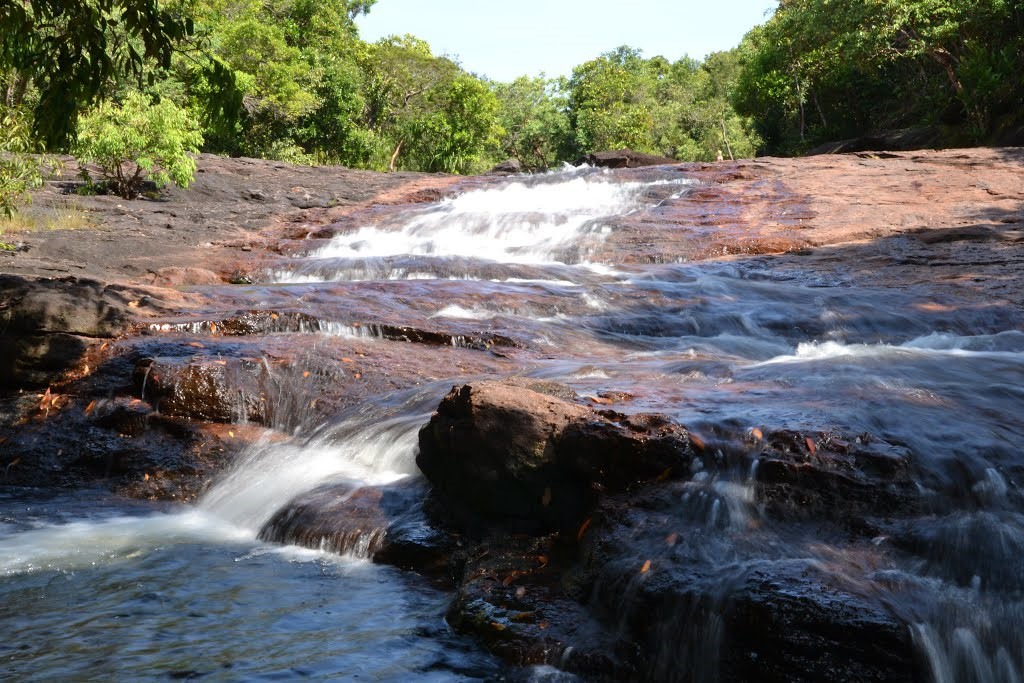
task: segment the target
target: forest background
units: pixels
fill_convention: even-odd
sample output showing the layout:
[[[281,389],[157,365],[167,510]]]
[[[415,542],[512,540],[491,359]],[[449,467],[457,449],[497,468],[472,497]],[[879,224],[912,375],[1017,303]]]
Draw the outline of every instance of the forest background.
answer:
[[[454,58],[434,54],[427,43],[409,34],[369,43],[360,39],[355,20],[378,0],[0,0],[0,150],[65,152],[83,148],[83,131],[91,129],[95,146],[96,117],[115,121],[120,103],[168,130],[172,147],[309,164],[338,164],[356,168],[476,173],[506,159],[517,159],[525,170],[544,170],[595,151],[624,148],[689,161],[804,153],[823,142],[900,129],[929,129],[943,146],[992,143],[1024,124],[1024,4],[1016,0],[782,0],[775,12],[731,50],[672,61],[624,45],[577,66],[567,78],[522,77],[499,83],[466,71]],[[120,127],[134,125],[126,113]]]

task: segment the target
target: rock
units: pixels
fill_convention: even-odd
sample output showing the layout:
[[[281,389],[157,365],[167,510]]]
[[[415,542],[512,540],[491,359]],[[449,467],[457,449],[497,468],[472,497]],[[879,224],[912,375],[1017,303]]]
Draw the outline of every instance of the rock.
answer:
[[[139,362],[133,374],[133,380],[141,399],[149,401],[163,414],[208,421],[226,422],[265,421],[268,416],[267,400],[263,383],[266,368],[256,360],[224,359],[197,356],[189,358],[148,358]]]
[[[670,158],[636,152],[629,149],[619,149],[621,150],[598,152],[586,155],[577,160],[577,165],[586,164],[598,167],[617,169],[624,168],[637,168],[647,166],[674,164],[679,163],[675,160]]]
[[[697,488],[692,482],[654,485],[639,495],[605,499],[596,511],[582,544],[580,561],[561,577],[561,585],[573,586],[608,626],[614,625],[619,642],[635,646],[628,660],[640,680],[814,681],[818,680],[915,681],[914,652],[907,624],[891,605],[888,585],[875,586],[874,565],[883,559],[865,560],[865,566],[843,563],[844,551],[866,558],[879,551],[867,540],[856,548],[845,546],[832,566],[827,560],[807,557],[807,546],[790,546],[773,530],[763,531],[753,510],[751,518],[706,516],[698,494],[724,500],[716,487]],[[815,538],[827,538],[830,534],[819,528]]]
[[[462,553],[464,561],[456,596],[447,614],[447,620],[454,628],[477,638],[492,652],[515,665],[553,664],[563,669],[586,675],[588,680],[631,680],[637,673],[620,653],[614,630],[605,628],[584,605],[567,592],[562,583],[562,572],[556,565],[555,557],[561,552],[556,538],[492,535]]]
[[[939,144],[943,135],[938,128],[926,127],[888,131],[883,131],[878,133],[840,141],[825,143],[807,152],[806,156],[874,151],[906,151],[930,148]]]
[[[924,505],[915,481],[908,452],[867,435],[853,436],[830,433],[808,434],[785,430],[767,433],[762,449],[756,458],[757,499],[775,516],[783,519],[827,517],[858,525],[865,517],[916,514]]]
[[[517,159],[508,159],[496,165],[487,172],[487,175],[514,175],[522,172],[522,163]]]
[[[278,511],[261,529],[259,538],[265,541],[291,544],[372,559],[377,562],[425,572],[446,568],[448,558],[455,545],[452,537],[429,524],[423,511],[427,488],[423,480],[408,480],[391,485],[358,487],[347,483],[329,484],[299,495]]]
[[[132,320],[124,294],[99,281],[69,277],[54,279],[34,279],[11,275],[0,275],[0,321],[6,334],[28,334],[37,335],[62,333],[88,337],[117,337],[131,330]]]
[[[54,279],[0,275],[0,353],[7,361],[0,365],[0,382],[12,388],[50,383],[58,375],[76,366],[94,338],[112,338],[125,334],[133,328],[127,295],[98,281],[70,277]]]
[[[197,286],[204,285],[214,285],[221,284],[222,278],[217,274],[207,269],[190,267],[166,267],[156,270],[153,274],[153,284],[165,287]]]
[[[692,454],[686,430],[663,419],[595,411],[591,409],[511,384],[483,382],[454,389],[444,398],[429,423],[420,430],[417,463],[442,499],[458,511],[456,515],[471,527],[483,520],[526,532],[576,528],[593,505],[600,491],[622,491],[636,483],[664,476],[678,476],[688,471]]]

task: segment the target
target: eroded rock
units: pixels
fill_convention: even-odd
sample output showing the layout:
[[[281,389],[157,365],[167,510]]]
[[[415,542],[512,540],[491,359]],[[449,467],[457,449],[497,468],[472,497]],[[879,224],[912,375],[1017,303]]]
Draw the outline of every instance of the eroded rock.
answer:
[[[601,491],[622,491],[637,483],[661,477],[678,476],[688,470],[692,453],[685,429],[664,420],[598,411],[512,384],[482,382],[455,388],[444,398],[428,424],[420,431],[417,464],[447,503],[451,504],[469,526],[495,522],[514,530],[533,532],[577,527]]]
[[[372,559],[377,562],[425,572],[443,570],[454,547],[454,538],[429,523],[423,510],[427,487],[422,480],[409,480],[386,486],[359,486],[348,483],[329,484],[299,495],[278,511],[261,529],[259,538],[265,541],[291,544]]]

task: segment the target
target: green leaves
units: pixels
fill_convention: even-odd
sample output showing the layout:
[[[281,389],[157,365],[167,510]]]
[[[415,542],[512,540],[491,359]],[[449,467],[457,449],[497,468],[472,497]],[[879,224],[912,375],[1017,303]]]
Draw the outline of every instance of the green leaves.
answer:
[[[32,147],[31,137],[24,113],[14,109],[0,108],[0,212],[8,218],[12,218],[18,206],[30,200],[29,192],[42,186],[46,161],[43,157],[30,154]]]
[[[31,78],[39,93],[34,113],[34,132],[47,148],[58,148],[69,139],[79,110],[103,96],[112,79],[130,77],[141,85],[146,63],[168,67],[174,47],[192,34],[191,25],[178,11],[153,0],[0,0],[0,72],[12,70],[24,78]]]
[[[102,103],[80,119],[78,137],[73,151],[80,161],[99,165],[102,176],[116,194],[126,198],[136,197],[147,177],[159,188],[171,182],[186,189],[194,178],[196,163],[190,155],[196,154],[203,141],[198,124],[191,115],[168,100],[153,105],[149,97],[138,92],[131,92],[122,104]]]
[[[754,30],[744,40],[745,63],[736,97],[737,108],[756,117],[773,151],[795,151],[825,139],[849,138],[883,129],[928,125],[952,126],[968,133],[971,140],[980,141],[992,130],[994,118],[1000,114],[1020,122],[1022,89],[1019,75],[1024,68],[1024,6],[1004,0],[787,0],[766,25]]]

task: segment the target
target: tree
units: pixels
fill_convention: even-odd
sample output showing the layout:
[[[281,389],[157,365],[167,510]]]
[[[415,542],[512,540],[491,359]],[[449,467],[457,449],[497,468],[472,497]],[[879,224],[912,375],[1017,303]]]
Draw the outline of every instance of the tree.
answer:
[[[30,132],[24,114],[15,109],[0,107],[0,212],[8,218],[13,216],[19,204],[30,201],[29,191],[39,187],[43,184],[45,160],[37,155],[29,154],[33,151]]]
[[[174,47],[193,32],[193,24],[182,3],[161,3],[156,0],[0,0],[0,77],[9,106],[21,105],[30,84],[39,91],[34,108],[35,135],[49,148],[58,148],[71,137],[78,112],[103,96],[113,78],[130,77],[141,83],[147,63],[169,66]]]
[[[787,0],[767,23],[748,34],[743,43],[744,64],[735,96],[736,108],[756,118],[768,144],[774,151],[798,151],[823,139],[854,136],[880,129],[937,124],[955,127],[963,132],[963,141],[979,141],[1005,121],[1021,121],[1022,90],[1019,75],[1024,66],[1024,6],[1009,0],[857,0],[839,3],[828,0]]]
[[[115,194],[131,199],[139,194],[142,184],[147,177],[159,188],[171,182],[185,189],[193,181],[196,165],[190,154],[196,154],[203,141],[198,123],[184,110],[167,100],[154,104],[146,95],[136,92],[128,95],[123,104],[104,102],[82,117],[79,123],[78,137],[73,151],[81,162],[98,164],[104,179]]]
[[[572,149],[571,128],[566,109],[566,98],[562,89],[563,82],[541,78],[531,78],[523,76],[508,84],[498,83],[491,85],[499,103],[498,120],[501,131],[498,146],[498,153],[501,158],[515,158],[526,170],[546,170],[562,159],[568,159]]]

